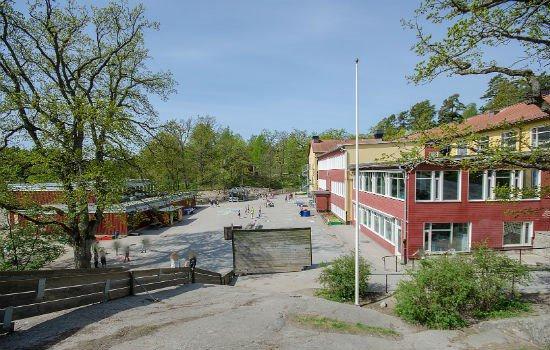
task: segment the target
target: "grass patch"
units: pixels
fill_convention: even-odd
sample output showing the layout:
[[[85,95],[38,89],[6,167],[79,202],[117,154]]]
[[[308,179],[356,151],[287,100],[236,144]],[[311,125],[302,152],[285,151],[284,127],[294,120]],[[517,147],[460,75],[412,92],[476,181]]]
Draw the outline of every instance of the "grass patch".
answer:
[[[305,327],[322,331],[329,332],[350,334],[363,335],[371,335],[376,336],[397,338],[401,334],[392,329],[383,327],[371,326],[359,322],[355,323],[347,322],[325,317],[313,315],[293,315],[292,320],[299,325]]]

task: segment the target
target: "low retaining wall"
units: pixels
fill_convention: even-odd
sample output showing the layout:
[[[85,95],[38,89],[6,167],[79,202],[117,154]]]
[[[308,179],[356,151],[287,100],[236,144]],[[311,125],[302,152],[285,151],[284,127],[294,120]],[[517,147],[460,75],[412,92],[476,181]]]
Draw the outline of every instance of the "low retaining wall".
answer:
[[[197,268],[193,269],[185,268],[161,268],[141,270],[109,269],[50,270],[23,272],[0,272],[0,314],[1,328],[5,331],[13,330],[13,321],[48,313],[115,299],[162,288],[193,283],[203,283],[223,285],[230,284],[233,277],[233,271],[223,275],[219,273]]]

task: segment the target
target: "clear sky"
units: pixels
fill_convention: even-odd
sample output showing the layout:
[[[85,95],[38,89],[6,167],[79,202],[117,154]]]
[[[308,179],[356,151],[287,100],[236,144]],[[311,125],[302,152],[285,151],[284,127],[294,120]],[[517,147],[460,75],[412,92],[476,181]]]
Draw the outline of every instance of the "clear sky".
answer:
[[[410,49],[415,40],[414,33],[402,28],[400,19],[411,17],[418,2],[410,0],[367,1],[321,0],[226,0],[222,1],[144,0],[149,18],[160,22],[160,31],[147,34],[146,41],[154,58],[153,67],[170,70],[178,83],[177,92],[165,103],[154,98],[154,103],[162,119],[179,118],[201,115],[215,116],[220,123],[247,137],[264,129],[290,130],[294,128],[316,131],[332,128],[354,129],[354,57],[360,57],[360,129],[365,132],[382,117],[408,108],[414,103],[428,98],[438,107],[444,98],[456,92],[464,103],[477,102],[485,89],[488,77],[439,78],[427,85],[416,86],[406,80],[418,59]]]

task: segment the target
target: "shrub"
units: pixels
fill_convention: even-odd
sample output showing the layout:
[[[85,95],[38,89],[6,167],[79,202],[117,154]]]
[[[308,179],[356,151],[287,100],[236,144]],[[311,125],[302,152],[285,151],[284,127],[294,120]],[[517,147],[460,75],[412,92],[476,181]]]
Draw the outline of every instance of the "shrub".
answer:
[[[521,283],[529,280],[529,274],[525,266],[506,256],[484,247],[480,247],[470,255],[444,255],[429,258],[421,261],[419,270],[408,272],[411,278],[400,282],[395,294],[396,302],[396,313],[406,320],[426,325],[431,328],[451,329],[467,325],[469,320],[476,318],[485,318],[494,315],[513,314],[513,310],[525,310],[525,305],[513,291],[513,283]]]
[[[46,228],[27,222],[23,225],[19,224],[4,230],[0,230],[0,271],[11,271],[36,270],[53,261],[59,257],[64,251],[64,245],[68,242],[63,232],[53,227]]]
[[[323,287],[318,294],[328,299],[336,301],[350,301],[354,300],[355,292],[355,258],[353,253],[338,258],[331,264],[324,268],[320,275],[318,280]],[[360,297],[365,297],[368,289],[368,280],[370,273],[370,267],[364,258],[360,256],[359,265],[359,291]]]

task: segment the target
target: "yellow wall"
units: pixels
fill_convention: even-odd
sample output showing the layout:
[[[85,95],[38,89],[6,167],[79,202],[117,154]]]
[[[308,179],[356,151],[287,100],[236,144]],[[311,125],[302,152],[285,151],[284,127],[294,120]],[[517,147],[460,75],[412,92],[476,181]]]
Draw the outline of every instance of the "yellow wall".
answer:
[[[489,136],[489,144],[493,147],[499,147],[501,139],[501,134],[506,131],[514,131],[519,135],[516,145],[517,149],[521,151],[529,151],[531,147],[532,129],[536,127],[545,126],[550,125],[550,118],[546,118],[544,119],[538,120],[519,125],[510,126],[509,128],[502,128],[480,133],[480,135],[486,136],[485,135]],[[457,155],[457,151],[454,147],[451,151],[451,155],[453,156]],[[470,148],[466,151],[468,155],[475,154]]]
[[[379,144],[367,144],[359,145],[359,163],[368,163],[391,162],[399,158],[401,150],[409,149],[413,146],[401,145],[393,143],[383,143]],[[347,158],[347,163],[348,167],[355,164],[355,146],[348,145],[344,147],[348,153]]]
[[[308,165],[309,187],[309,191],[312,191],[317,190],[317,172],[318,166],[317,156],[313,151],[311,145],[310,147]]]

